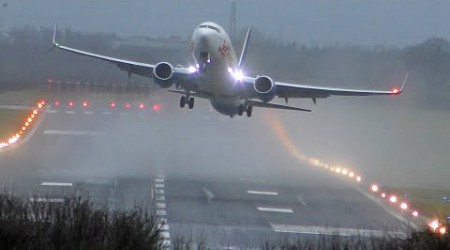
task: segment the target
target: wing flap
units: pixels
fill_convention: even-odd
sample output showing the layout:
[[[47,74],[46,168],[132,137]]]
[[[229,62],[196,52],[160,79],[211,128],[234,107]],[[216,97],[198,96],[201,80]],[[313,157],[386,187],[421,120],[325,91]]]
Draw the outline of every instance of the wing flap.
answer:
[[[247,104],[256,107],[270,108],[275,109],[290,110],[307,112],[311,112],[311,110],[297,107],[279,104],[271,103],[266,103],[257,101],[249,100],[248,99]]]

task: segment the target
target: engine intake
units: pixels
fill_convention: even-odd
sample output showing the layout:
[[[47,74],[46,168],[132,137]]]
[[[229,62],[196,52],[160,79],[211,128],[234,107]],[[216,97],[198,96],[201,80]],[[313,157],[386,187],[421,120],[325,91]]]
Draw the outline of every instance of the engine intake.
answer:
[[[154,75],[158,80],[162,80],[165,81],[170,79],[173,75],[173,66],[170,64],[166,62],[160,62],[155,66],[153,71]]]
[[[257,92],[261,94],[266,94],[270,92],[271,92],[274,87],[274,83],[272,79],[266,76],[260,76],[255,80],[254,87]]]
[[[275,96],[276,95],[275,90],[275,85],[273,81],[270,77],[264,76],[260,76],[255,80],[254,84],[254,88],[255,90],[258,94],[258,98],[264,102],[270,102]]]
[[[173,76],[173,66],[170,64],[166,62],[160,62],[155,66],[153,70],[154,80],[156,84],[163,88],[168,88],[172,86],[175,82],[175,80]]]

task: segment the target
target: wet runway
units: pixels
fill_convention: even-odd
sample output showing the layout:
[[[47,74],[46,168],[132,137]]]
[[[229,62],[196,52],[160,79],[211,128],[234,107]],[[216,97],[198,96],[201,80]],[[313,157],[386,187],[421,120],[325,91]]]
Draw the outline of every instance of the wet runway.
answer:
[[[192,237],[194,241],[206,240],[208,246],[215,248],[227,248],[231,247],[248,248],[259,247],[266,241],[275,241],[289,237],[313,237],[338,233],[348,237],[364,234],[380,235],[387,231],[403,231],[404,225],[352,186],[356,185],[314,168],[300,165],[286,152],[267,127],[265,135],[257,135],[262,130],[254,131],[255,126],[265,126],[262,118],[248,119],[224,119],[214,113],[197,111],[181,110],[173,114],[152,112],[148,110],[110,110],[99,108],[88,109],[51,107],[36,132],[27,143],[11,151],[0,153],[1,182],[8,188],[43,202],[57,202],[72,194],[88,196],[100,207],[106,205],[112,209],[128,208],[138,205],[152,209],[161,222],[165,222],[164,235],[167,242],[173,242],[182,237]]]

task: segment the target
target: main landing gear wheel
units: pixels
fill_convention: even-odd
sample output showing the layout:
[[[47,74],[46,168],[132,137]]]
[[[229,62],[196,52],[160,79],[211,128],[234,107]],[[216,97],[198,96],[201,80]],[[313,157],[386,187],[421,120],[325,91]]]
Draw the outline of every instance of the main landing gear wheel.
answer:
[[[252,116],[252,112],[253,108],[250,104],[250,106],[248,106],[246,111],[247,115],[247,117],[251,117]]]
[[[180,108],[184,108],[184,107],[186,103],[186,97],[184,96],[182,96],[180,100]]]
[[[238,110],[238,115],[241,116],[242,116],[245,110],[245,106],[243,105],[239,105]]]
[[[189,102],[188,103],[189,109],[193,109],[194,105],[194,98],[189,98]]]

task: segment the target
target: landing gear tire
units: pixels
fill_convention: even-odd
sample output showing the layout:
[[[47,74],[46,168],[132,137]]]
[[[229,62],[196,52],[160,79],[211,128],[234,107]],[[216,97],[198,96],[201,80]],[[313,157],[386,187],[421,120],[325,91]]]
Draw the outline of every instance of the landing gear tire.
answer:
[[[247,113],[247,117],[251,117],[252,116],[252,112],[253,108],[252,106],[248,106],[246,112]]]
[[[194,105],[194,98],[189,98],[188,104],[189,108],[189,109],[193,109]]]
[[[180,108],[184,108],[184,107],[186,103],[186,97],[184,96],[182,96],[180,100]]]
[[[238,110],[238,115],[241,116],[242,116],[245,110],[245,106],[243,105],[239,105]]]

